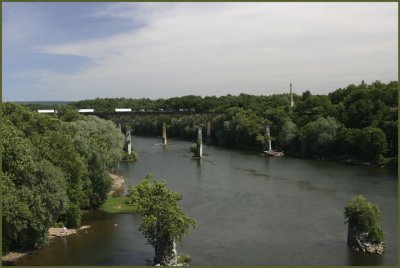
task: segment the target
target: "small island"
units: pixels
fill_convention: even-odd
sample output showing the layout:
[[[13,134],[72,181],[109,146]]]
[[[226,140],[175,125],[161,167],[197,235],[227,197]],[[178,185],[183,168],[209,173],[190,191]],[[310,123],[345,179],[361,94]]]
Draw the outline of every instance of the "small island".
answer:
[[[352,199],[351,199],[345,208],[345,218],[347,219],[348,227],[347,243],[350,248],[355,251],[373,254],[382,254],[384,251],[384,237],[382,229],[378,224],[380,217],[380,211],[377,205],[367,201],[367,199],[361,195],[360,195]]]

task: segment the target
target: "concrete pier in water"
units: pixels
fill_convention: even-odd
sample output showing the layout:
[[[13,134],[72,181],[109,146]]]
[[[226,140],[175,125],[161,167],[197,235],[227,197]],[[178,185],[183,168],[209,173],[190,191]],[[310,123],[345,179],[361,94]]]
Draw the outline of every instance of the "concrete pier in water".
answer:
[[[198,157],[202,157],[202,128],[198,128],[198,134],[196,146],[196,155],[194,156]]]
[[[127,129],[126,134],[126,138],[127,150],[127,154],[130,155],[132,151],[131,140],[131,134],[130,129]]]
[[[162,145],[167,145],[167,139],[166,126],[166,122],[163,122],[162,131]]]

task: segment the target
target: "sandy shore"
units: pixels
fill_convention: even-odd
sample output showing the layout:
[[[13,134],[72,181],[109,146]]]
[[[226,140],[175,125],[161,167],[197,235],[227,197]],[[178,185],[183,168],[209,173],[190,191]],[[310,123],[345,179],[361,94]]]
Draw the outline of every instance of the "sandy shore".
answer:
[[[121,188],[122,188],[125,183],[125,181],[122,177],[115,174],[110,174],[110,176],[112,179],[111,191],[108,193],[111,195],[116,191]]]
[[[9,252],[9,253],[3,256],[2,257],[2,261],[5,262],[12,262],[18,259],[19,258],[24,256],[28,254],[28,252],[20,253],[22,252]]]
[[[59,228],[51,227],[48,231],[49,237],[57,237],[68,236],[73,234],[77,234],[77,231],[87,229],[91,227],[89,226],[85,225],[87,226],[82,226],[78,229],[66,229],[65,233],[63,228]]]

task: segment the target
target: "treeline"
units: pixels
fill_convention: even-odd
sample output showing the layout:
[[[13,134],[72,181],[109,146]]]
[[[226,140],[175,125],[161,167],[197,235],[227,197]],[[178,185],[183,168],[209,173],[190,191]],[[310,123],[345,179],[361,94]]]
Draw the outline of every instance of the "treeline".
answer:
[[[308,91],[298,95],[294,94],[294,107],[289,109],[289,94],[284,94],[268,96],[256,96],[244,94],[237,96],[208,97],[190,96],[154,100],[146,99],[104,99],[84,100],[71,104],[77,108],[93,108],[97,111],[111,111],[115,108],[125,108],[153,110],[161,109],[168,110],[193,109],[198,112],[217,112],[221,114],[209,118],[205,115],[171,116],[164,115],[160,116],[112,117],[113,121],[122,122],[131,126],[134,134],[145,135],[160,135],[162,121],[166,121],[168,125],[168,136],[186,139],[195,139],[197,126],[205,129],[208,119],[212,124],[212,140],[214,144],[237,148],[263,149],[264,143],[264,132],[266,124],[270,126],[274,149],[283,150],[287,153],[301,156],[336,159],[341,158],[345,159],[349,158],[381,164],[389,163],[396,164],[398,141],[398,114],[397,110],[398,94],[398,81],[393,81],[387,84],[375,80],[371,85],[363,82],[358,85],[351,84],[345,88],[340,88],[327,95],[313,95]]]
[[[3,139],[2,152],[2,203],[3,253],[12,250],[28,250],[40,247],[46,242],[48,228],[57,224],[72,228],[80,225],[81,217],[81,209],[94,209],[99,207],[105,199],[111,185],[110,173],[123,156],[122,148],[124,144],[124,137],[114,123],[92,116],[83,116],[70,107],[62,107],[57,115],[39,114],[19,105],[12,103],[2,103],[3,121],[1,125],[1,134]]]

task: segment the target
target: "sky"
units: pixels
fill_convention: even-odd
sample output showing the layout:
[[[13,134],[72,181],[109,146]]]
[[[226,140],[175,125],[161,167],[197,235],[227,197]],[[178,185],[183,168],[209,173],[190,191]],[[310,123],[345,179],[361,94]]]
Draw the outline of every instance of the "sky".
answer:
[[[167,98],[186,95],[214,96],[246,94],[263,95],[287,93],[291,82],[295,93],[300,94],[307,90],[314,94],[326,94],[351,83],[358,84],[363,80],[367,83],[379,80],[385,83],[398,79],[398,18],[397,3],[199,3],[45,3],[3,2],[2,31],[2,84],[3,101],[54,101],[120,97],[131,98]]]

